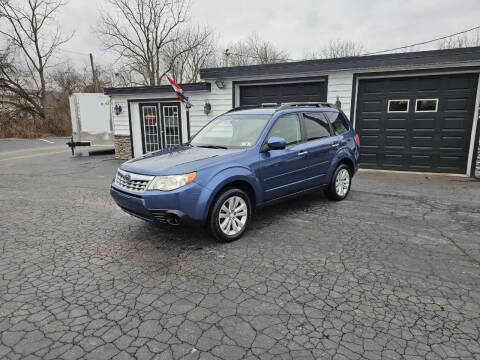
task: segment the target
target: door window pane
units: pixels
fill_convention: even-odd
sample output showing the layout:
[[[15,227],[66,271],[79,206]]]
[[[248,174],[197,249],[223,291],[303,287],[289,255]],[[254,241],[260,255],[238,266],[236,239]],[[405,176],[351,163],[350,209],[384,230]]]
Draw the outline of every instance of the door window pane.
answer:
[[[438,99],[418,99],[416,100],[416,104],[415,111],[418,112],[436,112],[438,107]]]
[[[306,134],[307,141],[318,139],[330,136],[330,127],[327,121],[321,112],[314,113],[304,113],[304,126]]]
[[[270,131],[268,138],[272,137],[276,137],[285,138],[287,145],[295,144],[301,142],[301,134],[299,120],[297,114],[288,114],[278,118]]]
[[[401,100],[389,100],[388,103],[388,111],[389,113],[396,112],[408,112],[409,108],[409,101],[408,99],[405,99]]]
[[[165,138],[165,147],[171,147],[177,145],[181,143],[180,134],[180,126],[179,111],[179,107],[175,105],[170,106],[162,105],[164,121],[165,130],[164,128]]]
[[[143,106],[142,109],[144,141],[145,147],[145,152],[148,153],[154,151],[159,150],[160,146],[160,141],[158,134],[158,128],[157,107],[154,105],[150,106]]]
[[[349,127],[347,121],[343,115],[339,112],[325,112],[325,114],[329,120],[336,135],[339,135],[344,133],[348,131]]]

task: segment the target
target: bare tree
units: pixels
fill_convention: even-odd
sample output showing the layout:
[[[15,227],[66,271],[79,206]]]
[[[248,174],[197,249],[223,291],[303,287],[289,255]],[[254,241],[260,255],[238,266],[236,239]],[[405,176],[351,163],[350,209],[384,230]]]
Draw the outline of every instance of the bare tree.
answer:
[[[52,89],[57,95],[61,94],[68,97],[70,95],[75,92],[90,93],[96,92],[96,88],[91,75],[91,70],[89,66],[85,66],[81,69],[78,69],[68,63],[62,66],[57,68],[52,72],[51,77],[53,81]],[[97,66],[96,69],[97,80],[99,88],[101,89],[112,84],[112,74],[108,70],[101,66]]]
[[[364,53],[364,49],[363,45],[350,40],[332,40],[328,45],[321,48],[317,50],[312,50],[305,52],[304,57],[306,59],[320,59],[337,58],[344,57],[359,56]]]
[[[9,104],[30,113],[35,118],[45,119],[47,115],[47,70],[58,47],[69,40],[71,36],[63,36],[58,27],[53,22],[55,14],[64,4],[61,0],[0,0],[0,32],[8,46],[8,66],[0,69],[0,88],[2,92],[9,95]]]
[[[223,65],[230,66],[238,66],[258,64],[265,64],[283,62],[288,61],[288,53],[282,50],[277,49],[274,44],[269,41],[261,39],[258,34],[253,33],[246,39],[228,44],[228,49],[224,52]]]
[[[199,81],[200,69],[215,64],[215,57],[217,52],[215,38],[213,31],[207,27],[198,27],[187,28],[182,31],[178,41],[174,42],[167,46],[164,55],[164,62],[170,70],[169,72],[174,80],[178,83],[189,82],[194,82]]]
[[[108,11],[104,9],[101,13],[101,20],[97,28],[102,42],[105,48],[116,53],[123,67],[128,69],[139,77],[138,84],[159,85],[175,60],[186,52],[197,46],[198,42],[193,42],[190,46],[181,48],[175,53],[169,56],[170,63],[166,64],[163,60],[168,47],[181,40],[182,32],[188,19],[189,0],[107,0],[111,7]],[[201,37],[198,41],[202,41]]]
[[[459,36],[453,37],[448,38],[441,41],[438,46],[438,49],[445,49],[460,48],[469,47],[480,46],[480,32],[478,29],[475,33],[471,34],[464,34]]]

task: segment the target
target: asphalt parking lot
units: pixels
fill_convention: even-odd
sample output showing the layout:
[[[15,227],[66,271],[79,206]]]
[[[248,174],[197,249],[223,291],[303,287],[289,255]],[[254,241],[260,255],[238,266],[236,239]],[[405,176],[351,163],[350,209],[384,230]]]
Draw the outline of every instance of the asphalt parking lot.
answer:
[[[0,141],[0,358],[5,359],[275,359],[428,359],[447,358],[480,359],[480,182],[461,177],[362,172],[356,176],[351,194],[347,200],[337,203],[328,202],[322,194],[315,194],[259,211],[246,235],[235,243],[219,244],[199,230],[153,226],[123,213],[109,197],[109,184],[120,162],[109,156],[71,158],[64,139],[54,139],[51,143],[40,141]]]

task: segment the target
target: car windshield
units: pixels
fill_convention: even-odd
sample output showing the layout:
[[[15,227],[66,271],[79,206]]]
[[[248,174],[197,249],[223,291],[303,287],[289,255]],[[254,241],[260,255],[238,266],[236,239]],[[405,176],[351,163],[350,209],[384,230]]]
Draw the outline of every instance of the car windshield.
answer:
[[[226,114],[218,117],[207,125],[194,137],[190,143],[191,145],[199,147],[226,148],[247,148],[255,145],[267,123],[272,115],[258,114]]]

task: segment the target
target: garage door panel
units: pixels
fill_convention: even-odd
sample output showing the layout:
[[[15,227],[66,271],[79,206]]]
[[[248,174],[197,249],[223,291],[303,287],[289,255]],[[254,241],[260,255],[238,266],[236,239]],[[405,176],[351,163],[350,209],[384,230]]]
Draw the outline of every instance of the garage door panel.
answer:
[[[363,120],[363,129],[366,130],[377,130],[380,128],[381,124],[381,119],[379,118],[368,118]]]
[[[471,105],[470,103],[469,105],[468,99],[462,98],[449,98],[451,99],[447,99],[445,106],[442,110],[448,113],[449,112],[455,112],[455,113],[459,111],[468,112]]]
[[[448,117],[443,119],[442,124],[442,128],[447,131],[453,131],[457,130],[461,132],[464,132],[466,125],[467,127],[466,119],[462,117],[463,118],[452,118]]]
[[[384,106],[384,102],[379,100],[373,100],[369,101],[365,101],[363,104],[362,111],[366,113],[367,112],[371,112],[380,114],[383,110]]]
[[[412,150],[433,150],[434,146],[434,136],[412,136],[410,140],[410,143]]]
[[[438,120],[435,118],[418,118],[418,117],[414,119],[415,123],[413,129],[411,130],[416,131],[434,130],[436,126]]]
[[[320,81],[316,82],[292,83],[287,84],[283,83],[263,85],[250,85],[240,86],[240,105],[257,105],[263,103],[279,103],[286,102],[309,101],[318,101],[316,102],[326,101],[326,85],[324,81]]]
[[[471,91],[472,87],[476,86],[476,79],[469,74],[464,74],[466,75],[458,75],[454,77],[449,77],[447,80],[447,90],[450,91],[454,91],[463,90],[467,92]]]
[[[371,80],[367,87],[364,83],[360,83],[359,88],[359,92],[363,93],[366,95],[373,95],[378,96],[383,94],[384,88],[384,80]]]
[[[478,74],[455,74],[453,75],[442,75],[360,80],[358,88],[356,120],[355,124],[361,140],[361,167],[436,172],[466,173],[466,171],[476,92]],[[417,99],[438,99],[437,112],[416,112],[415,103]],[[402,100],[409,99],[409,109],[407,113],[388,113],[388,100]]]
[[[389,85],[388,83],[389,89],[389,90],[392,94],[396,94],[403,93],[408,94],[410,90],[410,85],[411,87],[410,81],[408,81],[408,79],[397,78],[395,79],[391,79]]]
[[[436,93],[441,88],[441,84],[442,78],[436,77],[428,77],[424,78],[419,78],[415,81],[417,81],[415,91],[418,92],[422,93],[427,92],[431,92]],[[410,78],[408,81],[410,81],[411,82]]]
[[[461,150],[463,148],[465,144],[465,140],[466,140],[464,136],[441,136],[441,148],[444,149],[459,149]]]
[[[399,118],[395,119],[387,119],[385,122],[385,129],[388,131],[395,131],[402,130],[406,131],[406,130],[408,126],[408,120],[405,118]]]
[[[377,154],[368,153],[363,155],[362,156],[362,167],[371,168],[377,168],[378,161],[377,156]]]
[[[383,164],[384,168],[397,170],[402,168],[405,161],[405,155],[400,153],[392,153],[388,154],[384,154],[383,159]]]
[[[439,169],[443,172],[456,172],[458,173],[462,168],[462,157],[460,156],[439,156],[439,166],[438,164]]]

